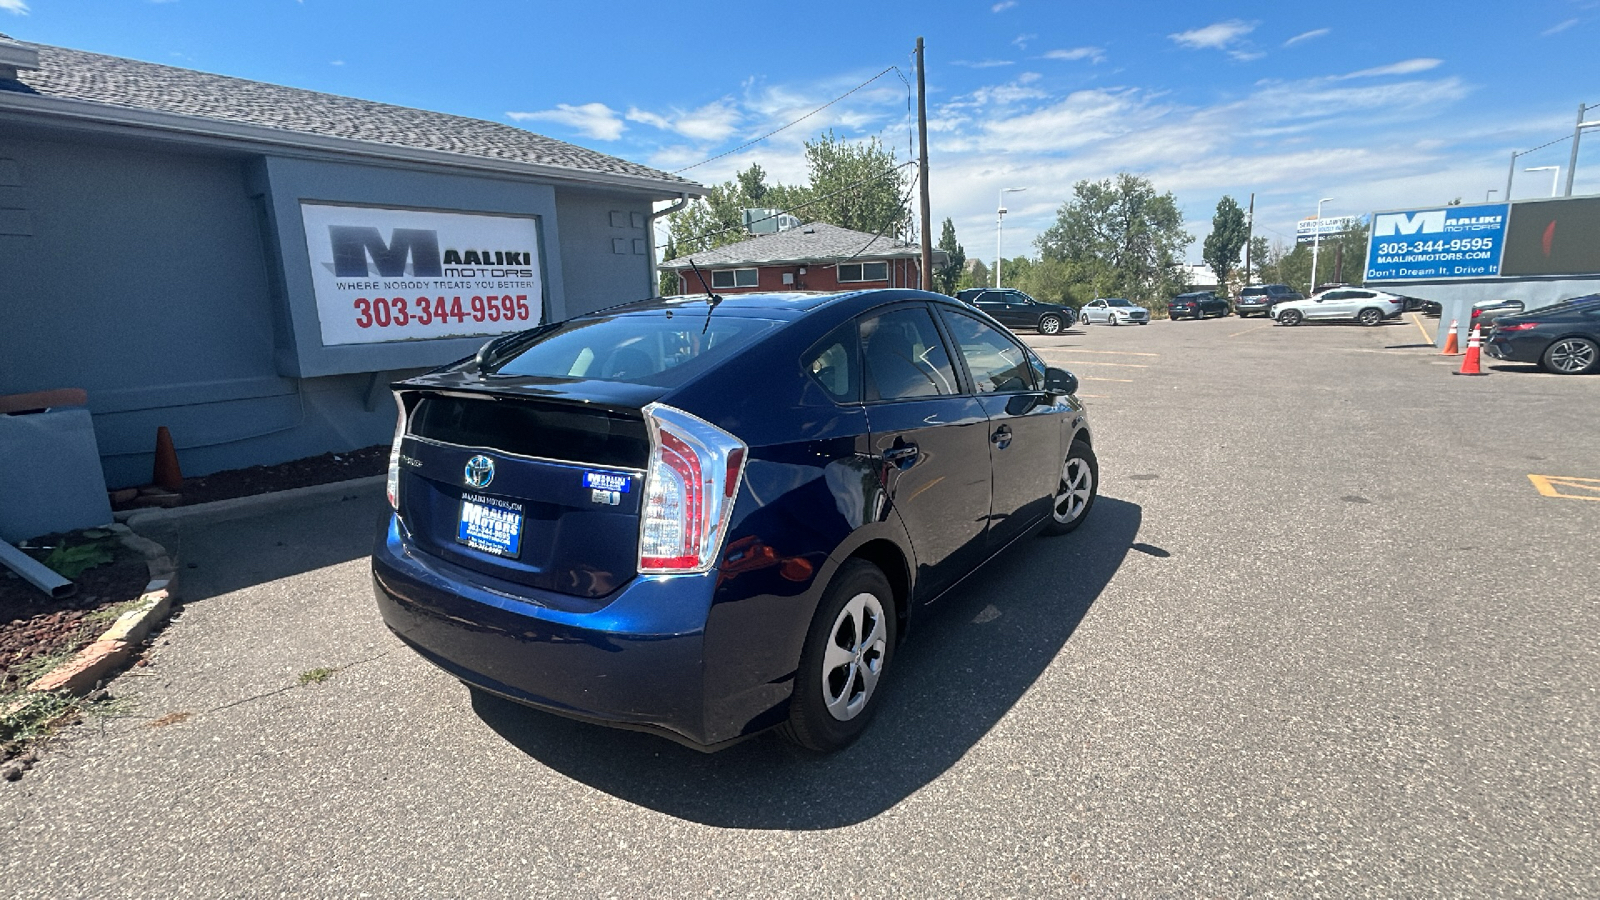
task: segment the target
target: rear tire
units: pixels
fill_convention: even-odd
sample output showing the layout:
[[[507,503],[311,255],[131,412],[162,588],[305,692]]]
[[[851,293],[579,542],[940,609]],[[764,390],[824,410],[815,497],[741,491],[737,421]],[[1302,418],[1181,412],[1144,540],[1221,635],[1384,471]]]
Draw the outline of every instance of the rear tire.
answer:
[[[811,750],[824,753],[835,752],[853,743],[870,723],[877,709],[883,678],[892,659],[896,638],[895,601],[885,574],[874,565],[858,558],[846,561],[835,574],[816,610],[800,659],[791,700],[789,719],[777,729],[785,739]]]
[[[1586,374],[1600,371],[1600,346],[1590,339],[1579,337],[1567,337],[1553,342],[1541,356],[1541,365],[1547,371],[1559,374]]]
[[[1358,314],[1357,321],[1361,324],[1369,327],[1379,325],[1383,320],[1383,314],[1381,310],[1374,308],[1368,308],[1361,310]]]

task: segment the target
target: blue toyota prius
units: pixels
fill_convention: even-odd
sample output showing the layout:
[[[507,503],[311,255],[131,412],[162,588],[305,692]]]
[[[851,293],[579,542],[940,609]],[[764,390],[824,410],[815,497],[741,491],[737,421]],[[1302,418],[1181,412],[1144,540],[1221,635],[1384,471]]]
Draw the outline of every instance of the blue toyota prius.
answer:
[[[771,294],[654,298],[495,339],[472,358],[393,385],[400,410],[387,481],[390,506],[373,554],[373,579],[383,618],[396,635],[434,664],[472,686],[542,709],[605,724],[647,730],[706,750],[774,726],[801,746],[827,752],[847,745],[867,727],[899,641],[920,610],[1006,546],[1038,531],[1067,532],[1085,520],[1097,496],[1098,468],[1075,376],[1049,367],[993,319],[944,295],[900,289],[830,294]]]

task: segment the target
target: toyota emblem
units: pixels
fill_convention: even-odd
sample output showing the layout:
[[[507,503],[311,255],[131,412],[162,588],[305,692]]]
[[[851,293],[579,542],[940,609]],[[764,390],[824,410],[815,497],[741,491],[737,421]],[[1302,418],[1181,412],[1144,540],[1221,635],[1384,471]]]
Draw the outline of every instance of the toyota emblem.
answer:
[[[464,481],[468,486],[479,489],[486,488],[493,480],[495,473],[494,460],[482,455],[473,456],[467,463],[464,472]]]

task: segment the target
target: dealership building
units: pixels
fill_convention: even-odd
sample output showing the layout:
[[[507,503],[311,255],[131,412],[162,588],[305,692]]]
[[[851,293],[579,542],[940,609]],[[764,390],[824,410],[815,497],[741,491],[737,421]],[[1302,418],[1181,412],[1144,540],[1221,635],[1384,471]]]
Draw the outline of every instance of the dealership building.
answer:
[[[1441,303],[1443,325],[1453,320],[1467,328],[1474,302],[1519,299],[1529,311],[1583,295],[1600,293],[1600,195],[1497,203],[1374,212],[1365,275],[1365,285]],[[1441,347],[1447,339],[1448,327],[1441,327],[1435,342]]]
[[[101,462],[111,488],[149,481],[157,426],[169,427],[186,476],[386,443],[396,416],[385,385],[397,377],[471,354],[489,336],[654,294],[653,205],[703,195],[695,182],[507,125],[0,38],[0,395],[64,388],[85,388]]]

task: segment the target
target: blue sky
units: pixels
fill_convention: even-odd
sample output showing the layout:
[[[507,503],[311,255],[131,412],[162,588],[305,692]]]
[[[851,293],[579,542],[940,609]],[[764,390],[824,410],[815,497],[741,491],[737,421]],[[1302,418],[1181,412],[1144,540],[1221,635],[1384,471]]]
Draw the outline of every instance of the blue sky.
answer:
[[[18,38],[500,121],[669,170],[678,170],[787,123],[893,64],[914,85],[910,51],[918,34],[927,39],[934,223],[951,216],[970,255],[993,257],[996,195],[1000,187],[1027,186],[1008,198],[1005,246],[1013,255],[1049,224],[1075,181],[1132,170],[1177,195],[1199,248],[1219,197],[1257,195],[1257,234],[1284,241],[1323,196],[1325,216],[1484,198],[1486,190],[1504,191],[1509,155],[1570,134],[1579,103],[1600,103],[1598,0],[1300,3],[871,2],[613,3],[387,0],[0,0],[0,31]],[[684,174],[710,184],[755,161],[783,182],[804,177],[800,142],[827,127],[850,139],[877,135],[905,156],[911,132],[907,85],[894,71],[806,122],[754,147]],[[1514,197],[1547,196],[1552,174],[1522,168],[1567,164],[1569,141],[1519,158]],[[1600,132],[1592,132],[1578,168],[1577,193],[1600,193]]]

